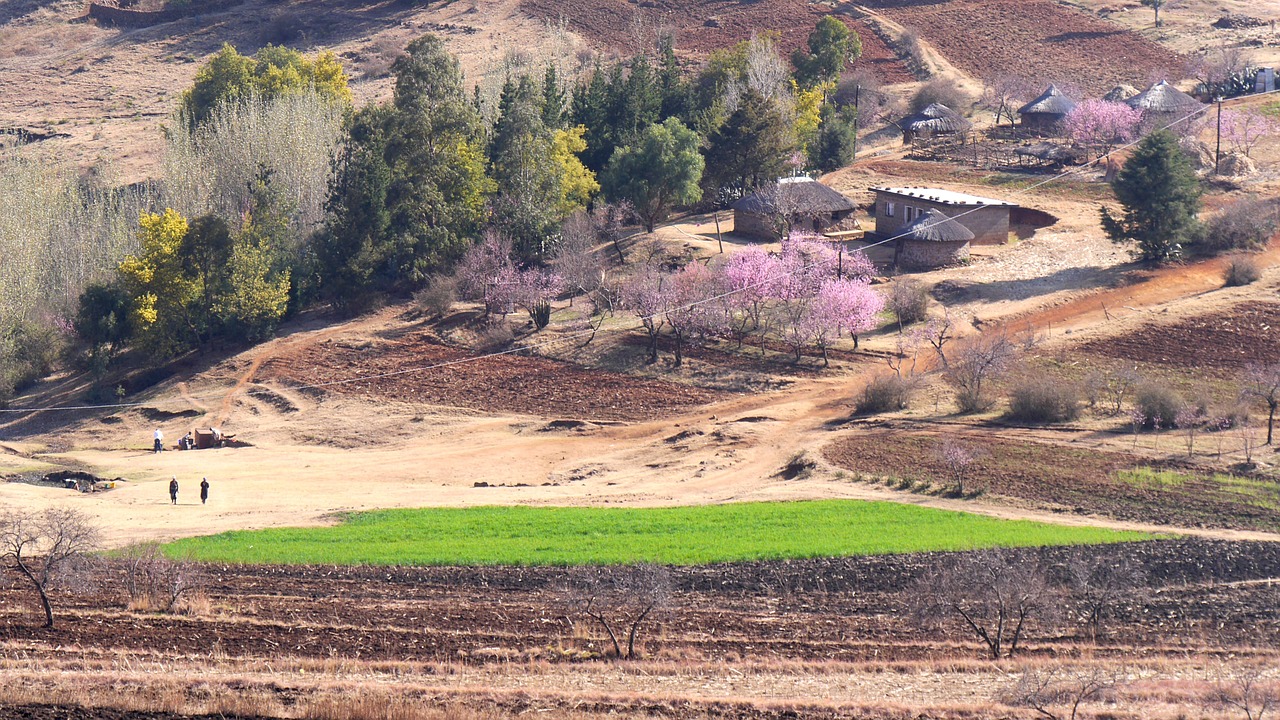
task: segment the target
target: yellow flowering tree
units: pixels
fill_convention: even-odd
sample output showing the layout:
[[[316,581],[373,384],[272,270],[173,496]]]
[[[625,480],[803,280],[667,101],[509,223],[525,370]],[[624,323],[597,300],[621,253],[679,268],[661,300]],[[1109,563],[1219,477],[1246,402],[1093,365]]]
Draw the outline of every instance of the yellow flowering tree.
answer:
[[[578,156],[588,148],[584,136],[586,130],[585,126],[580,125],[573,128],[556,131],[553,138],[552,149],[552,157],[561,169],[560,198],[556,209],[559,216],[563,218],[585,208],[592,197],[600,191],[600,186],[594,173],[583,164]]]

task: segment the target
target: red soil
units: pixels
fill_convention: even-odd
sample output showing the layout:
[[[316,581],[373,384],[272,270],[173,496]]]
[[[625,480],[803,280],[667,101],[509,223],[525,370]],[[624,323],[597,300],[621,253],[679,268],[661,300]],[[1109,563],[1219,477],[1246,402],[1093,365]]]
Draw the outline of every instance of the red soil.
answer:
[[[1094,96],[1122,83],[1144,86],[1167,73],[1171,77],[1181,77],[1186,58],[1123,27],[1050,0],[950,0],[946,2],[923,2],[919,0],[869,0],[866,5],[908,28],[916,31],[956,66],[980,79],[1005,75],[1023,76],[1045,86],[1052,81],[1064,87],[1077,87]]]
[[[1100,356],[1193,369],[1199,372],[1207,370],[1237,370],[1251,363],[1271,363],[1280,358],[1280,303],[1252,302],[1236,306],[1227,311],[1187,319],[1171,325],[1151,325],[1119,337],[1092,341],[1080,347],[1085,352]]]
[[[511,354],[462,362],[471,356],[467,352],[441,344],[427,335],[419,333],[367,345],[328,341],[268,360],[258,375],[260,379],[278,379],[293,385],[319,385],[326,392],[462,407],[488,412],[511,412],[543,416],[601,420],[643,420],[702,405],[724,397],[722,393],[673,382],[637,378],[623,374],[594,370],[555,360]]]

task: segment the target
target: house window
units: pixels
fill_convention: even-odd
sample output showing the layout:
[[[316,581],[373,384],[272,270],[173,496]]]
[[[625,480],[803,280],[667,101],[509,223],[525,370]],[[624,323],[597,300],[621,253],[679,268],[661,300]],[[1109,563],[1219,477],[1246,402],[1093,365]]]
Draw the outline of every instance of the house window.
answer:
[[[895,203],[891,202],[887,202],[885,205],[885,213],[887,217],[895,217]]]
[[[913,220],[914,216],[914,208],[910,206],[906,206],[904,210],[904,217],[905,221],[909,222]]]

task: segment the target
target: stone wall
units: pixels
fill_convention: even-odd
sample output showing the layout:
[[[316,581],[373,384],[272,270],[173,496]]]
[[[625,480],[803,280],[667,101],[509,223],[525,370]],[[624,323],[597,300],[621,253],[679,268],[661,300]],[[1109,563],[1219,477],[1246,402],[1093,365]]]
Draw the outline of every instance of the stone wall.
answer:
[[[970,255],[970,242],[936,242],[903,240],[898,261],[901,268],[909,270],[929,270],[963,263],[967,261]]]

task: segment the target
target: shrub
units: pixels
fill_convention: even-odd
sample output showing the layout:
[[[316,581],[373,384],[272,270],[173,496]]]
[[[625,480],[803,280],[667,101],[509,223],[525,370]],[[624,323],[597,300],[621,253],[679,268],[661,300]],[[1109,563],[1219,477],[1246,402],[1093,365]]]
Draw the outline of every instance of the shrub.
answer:
[[[1222,212],[1208,222],[1204,236],[1198,244],[1198,249],[1205,254],[1217,254],[1226,252],[1261,249],[1280,228],[1280,202],[1273,198],[1249,197],[1234,201],[1223,208]]]
[[[856,413],[861,414],[874,414],[907,409],[915,386],[912,381],[895,375],[881,375],[871,379],[864,388],[856,404]]]
[[[275,16],[268,22],[263,31],[262,39],[265,44],[288,45],[303,39],[304,35],[304,25],[302,20],[297,14],[290,12],[284,12]]]
[[[1165,428],[1171,427],[1179,413],[1185,408],[1187,404],[1183,397],[1174,390],[1163,385],[1151,384],[1145,384],[1139,388],[1136,394],[1135,407],[1142,415],[1144,419],[1143,427],[1155,427],[1158,421],[1159,427]]]
[[[1246,255],[1235,255],[1230,258],[1224,273],[1224,282],[1227,287],[1237,287],[1251,284],[1259,279],[1261,275],[1261,269],[1255,259]]]
[[[929,105],[935,103],[943,105],[951,109],[962,113],[972,101],[955,81],[942,78],[936,78],[922,85],[911,98],[910,107],[912,112],[919,112]]]
[[[1036,423],[1050,423],[1071,421],[1077,419],[1080,413],[1081,394],[1079,388],[1073,384],[1042,376],[1034,376],[1019,381],[1009,390],[1009,417],[1018,421]]]
[[[927,318],[930,300],[928,287],[918,280],[907,278],[901,278],[893,283],[889,293],[888,306],[901,328],[908,325],[923,321]]]
[[[483,352],[493,352],[505,349],[514,341],[514,333],[508,324],[504,321],[500,321],[491,325],[481,333],[477,349]]]
[[[457,281],[450,276],[438,275],[432,277],[424,288],[414,293],[413,299],[419,308],[433,317],[442,317],[448,313],[457,299]]]

